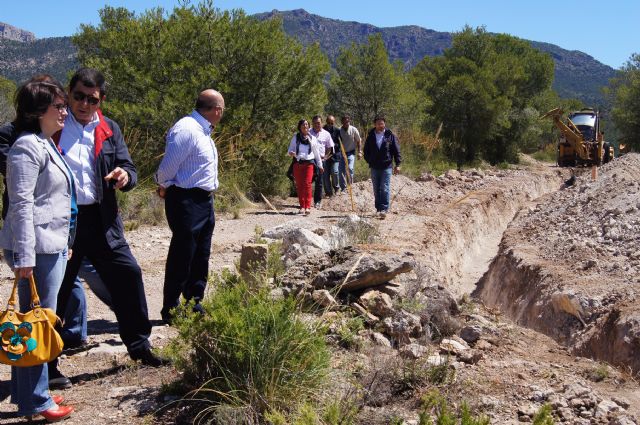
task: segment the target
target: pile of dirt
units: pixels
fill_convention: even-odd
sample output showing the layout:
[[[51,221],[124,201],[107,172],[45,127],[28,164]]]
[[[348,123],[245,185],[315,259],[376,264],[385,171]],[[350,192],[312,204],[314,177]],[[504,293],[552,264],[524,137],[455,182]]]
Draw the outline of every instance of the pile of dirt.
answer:
[[[596,358],[630,368],[637,374],[640,370],[640,219],[640,154],[628,154],[600,168],[599,178],[592,182],[590,170],[584,170],[564,189],[537,201],[538,205],[516,218],[505,233],[498,255],[479,284],[476,294],[490,306],[498,307],[519,323],[541,331],[567,345],[576,353]]]

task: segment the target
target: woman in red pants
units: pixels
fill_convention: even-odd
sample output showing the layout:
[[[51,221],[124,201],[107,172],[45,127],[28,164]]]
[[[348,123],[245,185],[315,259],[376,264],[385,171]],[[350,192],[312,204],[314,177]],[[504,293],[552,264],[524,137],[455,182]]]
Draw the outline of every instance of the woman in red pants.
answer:
[[[294,179],[299,200],[300,209],[298,213],[309,215],[311,206],[313,201],[312,182],[315,169],[314,166],[318,167],[321,173],[323,172],[322,165],[322,159],[319,154],[318,145],[316,138],[309,134],[309,124],[307,120],[303,119],[298,122],[298,131],[293,137],[289,145],[288,154],[296,159],[293,168]]]

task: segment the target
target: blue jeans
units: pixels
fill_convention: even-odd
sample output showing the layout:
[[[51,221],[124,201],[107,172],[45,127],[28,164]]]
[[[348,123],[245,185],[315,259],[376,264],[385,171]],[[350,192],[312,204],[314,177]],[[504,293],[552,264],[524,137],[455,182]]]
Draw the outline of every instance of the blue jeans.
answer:
[[[325,193],[330,196],[333,194],[338,192],[339,188],[339,162],[332,158],[323,162],[324,173],[323,174],[323,181]]]
[[[344,155],[340,161],[339,167],[340,181],[340,189],[345,190],[347,186],[347,179],[348,179],[346,171],[346,165]],[[350,179],[350,183],[353,184],[355,160],[355,152],[353,153],[347,153],[347,158],[349,170]]]
[[[92,291],[103,303],[112,308],[111,297],[104,283],[93,266],[87,258],[84,258],[81,264],[79,272],[73,284],[65,312],[64,317],[64,327],[60,333],[65,345],[78,345],[87,340],[87,305],[84,287],[81,279],[85,281]]]
[[[389,209],[390,199],[390,184],[392,172],[392,168],[390,167],[385,169],[370,169],[375,201],[375,207],[377,212],[385,212]]]
[[[18,416],[32,415],[51,408],[56,404],[51,399],[48,389],[48,371],[47,364],[29,367],[11,367],[11,402],[18,405]],[[58,292],[60,288],[64,274],[67,261],[67,250],[57,254],[36,254],[36,264],[33,271],[41,306],[56,310]],[[18,284],[19,306],[21,313],[31,310],[31,293],[28,279],[21,279]],[[13,252],[5,249],[4,253],[7,263],[13,269]]]

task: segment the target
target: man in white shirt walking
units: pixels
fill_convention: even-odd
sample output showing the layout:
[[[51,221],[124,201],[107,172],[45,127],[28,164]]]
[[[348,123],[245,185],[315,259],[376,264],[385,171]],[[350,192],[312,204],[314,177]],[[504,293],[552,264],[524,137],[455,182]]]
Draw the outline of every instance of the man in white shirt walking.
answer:
[[[213,193],[218,187],[218,156],[216,147],[211,137],[212,128],[221,120],[225,107],[224,98],[220,93],[212,89],[201,91],[196,101],[195,110],[181,119],[169,130],[166,140],[166,151],[156,175],[159,196],[165,199],[165,210],[172,237],[166,262],[163,302],[161,314],[164,321],[170,323],[172,319],[171,310],[179,305],[180,294],[188,301],[195,300],[194,311],[204,313],[200,302],[204,296],[208,275],[208,268],[213,230],[215,226],[215,216],[213,204]]]
[[[322,119],[318,114],[312,118],[312,128],[309,132],[317,139],[319,153],[322,158],[323,169],[324,171],[316,176],[314,191],[314,203],[315,208],[320,208],[321,206],[323,183],[323,173],[330,173],[327,162],[332,155],[334,146],[334,143],[330,133],[322,128]]]

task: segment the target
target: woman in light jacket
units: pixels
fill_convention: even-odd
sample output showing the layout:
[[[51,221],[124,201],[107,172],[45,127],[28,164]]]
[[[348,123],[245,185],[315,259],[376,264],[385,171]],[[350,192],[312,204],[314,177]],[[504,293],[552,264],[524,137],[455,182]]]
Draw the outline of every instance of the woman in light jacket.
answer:
[[[319,153],[317,139],[309,133],[309,124],[307,120],[303,119],[298,122],[298,131],[291,140],[288,150],[288,154],[296,159],[296,161],[293,166],[293,174],[299,201],[300,208],[299,212],[309,216],[312,202],[313,202],[312,183],[315,170],[314,165],[318,167],[321,176],[323,171],[322,164],[322,159]]]
[[[10,201],[7,216],[0,234],[0,245],[4,249],[5,259],[19,278],[18,291],[21,311],[25,312],[31,309],[31,297],[28,279],[33,274],[42,306],[56,310],[57,296],[64,275],[69,247],[73,240],[77,210],[75,203],[75,186],[71,172],[51,139],[52,135],[63,128],[67,112],[66,94],[58,82],[29,82],[20,87],[16,95],[17,118],[14,122],[20,134],[8,153],[6,183]],[[69,406],[60,406],[62,396],[51,396],[48,389],[48,375],[47,364],[30,367],[12,367],[11,388],[11,401],[18,405],[18,414],[22,416],[41,416],[50,422],[58,421],[69,416],[75,410]]]

